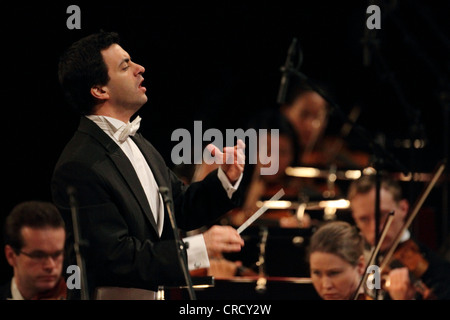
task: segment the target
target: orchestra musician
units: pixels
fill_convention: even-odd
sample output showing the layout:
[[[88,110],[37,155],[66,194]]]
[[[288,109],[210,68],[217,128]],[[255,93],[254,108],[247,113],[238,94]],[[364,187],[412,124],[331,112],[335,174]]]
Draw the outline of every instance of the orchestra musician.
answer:
[[[379,230],[383,226],[387,216],[390,212],[394,211],[394,217],[383,241],[380,246],[380,257],[382,262],[383,254],[391,247],[396,236],[401,234],[400,243],[396,249],[390,267],[382,271],[389,274],[387,282],[383,292],[386,299],[450,299],[450,263],[429,248],[412,237],[410,231],[403,228],[409,209],[409,202],[402,197],[402,192],[400,183],[385,175],[381,177],[380,200],[380,223]],[[351,204],[352,217],[368,245],[375,246],[375,215],[376,177],[372,175],[366,175],[351,183],[348,192],[348,199]]]
[[[309,246],[308,257],[310,268],[310,275],[314,288],[322,299],[327,300],[350,300],[357,289],[362,276],[365,270],[364,245],[364,241],[356,227],[345,221],[331,221],[325,223],[318,228],[311,237]],[[365,297],[364,287],[360,287],[359,297]]]
[[[298,163],[303,166],[312,166],[324,168],[328,168],[331,164],[335,164],[340,167],[351,168],[361,168],[366,167],[369,163],[369,157],[366,153],[354,150],[343,140],[348,134],[347,126],[343,126],[339,135],[328,130],[330,122],[330,108],[329,104],[321,94],[331,94],[329,89],[325,89],[324,85],[319,86],[322,92],[320,94],[307,83],[303,81],[295,81],[290,88],[285,102],[280,108],[281,113],[286,117],[295,130],[300,147],[300,152],[298,155]]]
[[[347,124],[343,124],[339,132],[332,132],[336,130],[331,127],[332,121],[330,105],[322,94],[331,95],[329,88],[322,84],[317,87],[321,89],[321,95],[306,82],[297,80],[292,83],[289,89],[285,103],[280,106],[280,112],[289,122],[295,130],[300,149],[296,161],[298,166],[315,168],[327,170],[346,169],[361,169],[367,167],[370,161],[370,157],[368,153],[358,150],[345,140],[350,131]],[[302,179],[302,186],[301,197],[309,201],[338,198],[345,196],[344,191],[339,185],[327,183],[324,179],[312,179],[308,177]]]
[[[51,202],[35,201],[26,201],[15,206],[7,218],[5,226],[5,253],[7,261],[13,269],[13,276],[11,280],[0,288],[0,300],[65,300],[67,296],[67,287],[62,274],[63,267],[65,239],[66,235],[64,222],[57,208]]]

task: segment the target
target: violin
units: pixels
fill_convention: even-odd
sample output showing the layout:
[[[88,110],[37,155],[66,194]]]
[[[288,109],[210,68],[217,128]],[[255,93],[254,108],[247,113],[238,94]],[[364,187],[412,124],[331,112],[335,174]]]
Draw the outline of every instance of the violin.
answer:
[[[416,242],[410,239],[398,245],[397,251],[395,249],[394,255],[395,261],[399,261],[403,266],[407,267],[410,272],[417,278],[421,278],[428,268],[429,267],[429,263],[423,256],[420,251],[419,247]]]
[[[66,300],[67,298],[67,288],[66,281],[65,283],[63,276],[59,281],[55,286],[55,287],[48,291],[44,292],[38,294],[30,300]]]
[[[436,297],[430,288],[427,287],[420,279],[427,270],[429,266],[429,263],[420,251],[419,246],[411,239],[403,242],[399,242],[404,231],[407,230],[418,213],[420,208],[445,169],[445,164],[443,161],[436,169],[432,179],[431,179],[414,206],[409,217],[395,238],[392,245],[383,260],[380,267],[382,276],[388,274],[393,266],[402,266],[407,268],[409,272],[411,282],[414,286],[417,292],[421,294],[424,299],[436,299]]]
[[[409,273],[409,279],[416,293],[420,294],[423,300],[435,300],[437,298],[431,289],[426,284],[421,281],[422,276],[427,270],[429,266],[429,262],[421,253],[418,244],[411,239],[407,239],[409,240],[402,242],[394,252],[393,256],[387,267],[386,266],[382,272],[382,285],[384,290],[389,292],[390,277],[389,276],[390,271],[394,268],[403,267],[407,268]]]
[[[299,162],[303,165],[308,166],[312,166],[327,167],[333,163],[340,167],[349,168],[364,168],[370,165],[370,155],[367,153],[362,151],[352,150],[347,147],[344,140],[339,137],[328,136],[323,138],[319,146],[317,146],[311,150],[306,150],[300,154]]]
[[[374,298],[369,295],[365,293],[361,293],[359,294],[358,294],[355,300],[374,300]]]

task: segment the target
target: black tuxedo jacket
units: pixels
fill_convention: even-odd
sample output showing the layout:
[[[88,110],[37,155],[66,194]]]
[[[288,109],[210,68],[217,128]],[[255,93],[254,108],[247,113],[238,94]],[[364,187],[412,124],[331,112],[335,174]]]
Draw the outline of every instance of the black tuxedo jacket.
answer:
[[[8,281],[8,282],[0,286],[0,300],[5,300],[12,299],[11,286],[11,280]]]
[[[85,257],[88,286],[92,294],[95,287],[107,285],[111,286],[132,287],[156,290],[159,285],[167,285],[180,284],[184,279],[178,259],[173,233],[166,209],[162,236],[158,235],[155,221],[143,189],[131,163],[118,145],[91,120],[82,117],[77,131],[63,151],[56,165],[52,179],[52,198],[65,218],[67,231],[69,235],[67,243],[70,248],[73,242],[70,203],[68,187],[75,187],[77,204],[82,236],[88,243],[83,252]],[[200,182],[185,186],[166,165],[162,157],[150,143],[137,133],[133,138],[150,166],[159,187],[168,187],[172,196],[174,209],[178,228],[185,230],[192,230],[213,221],[237,205],[240,199],[239,190],[229,199],[215,171]],[[69,249],[66,264],[77,264],[73,252]]]

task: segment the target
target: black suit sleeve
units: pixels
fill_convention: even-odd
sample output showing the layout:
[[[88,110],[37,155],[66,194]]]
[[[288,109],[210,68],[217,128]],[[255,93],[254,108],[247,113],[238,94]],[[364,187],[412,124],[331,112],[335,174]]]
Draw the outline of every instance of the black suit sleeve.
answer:
[[[172,171],[169,170],[172,183],[172,191],[174,199],[175,209],[177,222],[182,229],[186,230],[190,230],[198,228],[213,221],[238,205],[241,198],[241,189],[237,189],[230,200],[225,190],[217,176],[217,170],[212,171],[201,181],[190,184],[187,188],[175,175]]]
[[[12,299],[11,286],[11,280],[6,283],[0,286],[0,300],[5,300]]]

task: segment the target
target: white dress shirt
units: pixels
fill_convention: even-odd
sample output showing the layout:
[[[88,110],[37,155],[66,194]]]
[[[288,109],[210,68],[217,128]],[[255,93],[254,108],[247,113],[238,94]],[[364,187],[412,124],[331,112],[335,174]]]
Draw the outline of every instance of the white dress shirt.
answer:
[[[143,188],[157,224],[159,236],[162,233],[164,221],[164,209],[163,200],[161,196],[155,179],[151,170],[142,153],[133,140],[129,137],[122,142],[119,139],[126,124],[120,120],[111,117],[100,115],[88,115],[86,117],[95,123],[112,139],[116,142],[128,158],[132,164],[140,181]],[[188,257],[188,266],[190,270],[209,267],[209,261],[203,235],[199,234],[194,236],[188,237],[183,239],[188,245],[187,253]],[[242,179],[242,174],[236,183],[232,185],[221,168],[218,169],[218,177],[227,194],[230,199],[232,194],[236,191]]]
[[[9,299],[12,300],[25,300],[21,293],[20,292],[17,286],[16,281],[14,276],[11,281],[11,292],[12,298]]]

